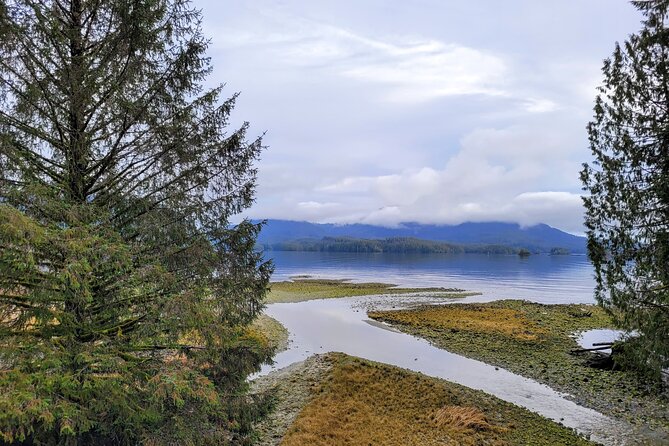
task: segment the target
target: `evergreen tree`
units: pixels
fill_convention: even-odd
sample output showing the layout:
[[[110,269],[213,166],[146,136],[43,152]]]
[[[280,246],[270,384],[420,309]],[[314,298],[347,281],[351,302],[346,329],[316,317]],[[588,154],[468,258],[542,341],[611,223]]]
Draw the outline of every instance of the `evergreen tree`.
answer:
[[[637,34],[631,35],[623,45],[616,45],[613,55],[605,61],[603,68],[604,82],[594,108],[594,118],[588,127],[590,146],[595,159],[590,165],[585,164],[581,176],[588,196],[584,198],[589,254],[595,268],[597,285],[596,296],[599,303],[611,313],[622,329],[635,333],[628,343],[625,358],[637,367],[658,379],[662,369],[669,367],[669,31],[667,27],[669,0],[653,0],[632,2],[644,15],[643,28]]]
[[[270,354],[261,336],[248,327],[261,308],[272,267],[253,250],[259,226],[246,222],[231,227],[229,217],[252,204],[256,172],[253,165],[262,150],[261,139],[246,141],[247,124],[228,132],[228,118],[236,98],[220,101],[222,86],[206,90],[202,84],[211,70],[200,28],[200,13],[184,0],[0,0],[0,441],[39,444],[240,444],[248,440],[249,422],[262,405],[246,396],[246,379]]]

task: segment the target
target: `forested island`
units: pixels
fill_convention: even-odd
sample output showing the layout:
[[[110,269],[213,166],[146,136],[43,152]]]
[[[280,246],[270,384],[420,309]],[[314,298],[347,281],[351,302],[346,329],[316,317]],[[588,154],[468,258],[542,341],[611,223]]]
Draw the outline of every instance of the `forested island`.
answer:
[[[436,254],[440,253],[451,254],[495,254],[510,255],[522,252],[542,253],[546,252],[564,254],[569,254],[569,250],[565,248],[553,248],[548,251],[537,248],[521,248],[498,244],[458,244],[420,239],[409,237],[394,237],[382,239],[365,239],[349,237],[324,237],[320,239],[304,239],[289,241],[263,244],[262,249],[271,251],[337,252],[365,253]]]

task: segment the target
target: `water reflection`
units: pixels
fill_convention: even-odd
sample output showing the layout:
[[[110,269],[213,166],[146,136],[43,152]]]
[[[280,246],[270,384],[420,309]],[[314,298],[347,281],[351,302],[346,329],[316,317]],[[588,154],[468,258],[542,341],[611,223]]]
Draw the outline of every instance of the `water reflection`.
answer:
[[[288,252],[267,252],[266,256],[275,260],[276,270],[272,280],[286,280],[291,276],[303,274],[328,278],[347,278],[359,281],[383,281],[405,286],[435,286],[454,287],[483,292],[491,298],[518,298],[547,303],[592,303],[594,284],[592,268],[586,256],[562,256],[534,255],[526,258],[510,255],[448,254],[408,254],[352,253]]]
[[[577,343],[583,348],[589,349],[597,346],[593,344],[605,342],[613,342],[623,338],[624,332],[620,330],[604,329],[594,329],[586,331],[577,334],[576,339]],[[599,352],[611,354],[611,349],[604,349]]]

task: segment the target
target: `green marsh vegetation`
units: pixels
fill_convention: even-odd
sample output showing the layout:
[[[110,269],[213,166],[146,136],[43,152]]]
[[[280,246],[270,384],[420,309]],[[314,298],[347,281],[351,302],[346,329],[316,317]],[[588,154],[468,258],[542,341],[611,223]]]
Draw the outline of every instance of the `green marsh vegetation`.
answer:
[[[288,346],[289,333],[285,327],[278,321],[264,314],[260,314],[252,323],[251,328],[255,330],[265,338],[265,344],[274,352],[279,352],[285,350]]]

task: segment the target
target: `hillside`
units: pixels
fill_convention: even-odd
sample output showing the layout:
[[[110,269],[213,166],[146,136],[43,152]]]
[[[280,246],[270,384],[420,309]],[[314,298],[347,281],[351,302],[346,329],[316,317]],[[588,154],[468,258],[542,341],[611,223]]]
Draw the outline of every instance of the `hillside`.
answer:
[[[306,250],[318,250],[314,248],[323,244],[323,239],[352,239],[363,240],[414,239],[446,243],[459,246],[476,245],[502,246],[512,248],[526,248],[534,252],[549,252],[554,248],[563,248],[573,253],[586,253],[586,239],[543,224],[526,227],[511,223],[492,222],[480,223],[465,223],[457,225],[430,225],[414,223],[406,223],[394,228],[361,224],[338,225],[334,224],[319,224],[300,221],[276,220],[268,220],[259,237],[258,243],[268,248],[279,250],[299,250],[301,246],[310,247]]]

